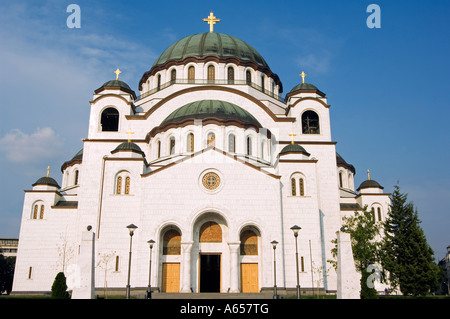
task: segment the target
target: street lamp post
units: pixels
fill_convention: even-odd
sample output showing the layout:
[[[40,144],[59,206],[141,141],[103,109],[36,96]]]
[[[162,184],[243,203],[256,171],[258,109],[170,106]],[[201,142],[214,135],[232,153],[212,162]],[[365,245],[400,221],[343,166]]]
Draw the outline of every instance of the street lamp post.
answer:
[[[297,299],[299,299],[301,298],[300,293],[299,274],[298,254],[298,247],[297,242],[298,234],[301,229],[301,227],[295,225],[289,229],[291,229],[293,231],[295,239],[296,247],[296,264],[297,282],[297,288],[296,286],[297,292]]]
[[[147,299],[151,299],[151,270],[152,256],[152,252],[153,244],[156,242],[151,239],[147,243],[149,244],[150,252],[149,269],[149,280],[147,292]]]
[[[273,247],[274,255],[274,294],[273,299],[277,299],[277,293],[276,276],[276,255],[275,253],[276,247],[278,243],[277,241],[273,240],[271,243]]]
[[[126,289],[126,299],[130,299],[130,275],[131,265],[132,247],[132,238],[134,234],[134,232],[138,227],[133,224],[131,224],[127,226],[128,231],[129,229],[130,241],[129,259],[128,268],[128,279]]]

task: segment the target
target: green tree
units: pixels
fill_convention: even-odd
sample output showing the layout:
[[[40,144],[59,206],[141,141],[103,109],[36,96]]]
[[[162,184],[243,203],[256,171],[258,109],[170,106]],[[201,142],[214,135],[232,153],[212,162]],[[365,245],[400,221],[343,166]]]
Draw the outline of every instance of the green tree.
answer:
[[[367,206],[365,206],[363,212],[355,211],[353,216],[343,218],[344,231],[350,234],[351,238],[353,254],[355,262],[356,270],[361,273],[361,298],[363,299],[376,298],[376,290],[372,287],[368,287],[367,280],[371,273],[367,272],[368,266],[379,262],[379,251],[380,245],[377,239],[379,232],[379,225],[374,220],[372,212],[367,211]]]
[[[434,252],[428,244],[424,233],[419,225],[421,221],[419,220],[417,211],[412,202],[407,202],[407,195],[400,192],[400,187],[395,185],[394,190],[391,196],[391,203],[387,218],[384,223],[384,237],[382,241],[382,264],[384,268],[388,273],[389,280],[392,286],[399,287],[401,292],[405,295],[419,296],[427,294],[431,290],[436,288],[438,282],[439,267],[434,263],[433,256]]]
[[[69,294],[67,290],[66,278],[63,272],[59,272],[56,276],[53,284],[51,288],[51,298],[60,299],[68,299],[70,298]]]
[[[1,253],[0,255],[0,294],[5,291],[6,291],[8,295],[10,293],[12,289],[13,277],[14,275],[15,257],[4,257]]]

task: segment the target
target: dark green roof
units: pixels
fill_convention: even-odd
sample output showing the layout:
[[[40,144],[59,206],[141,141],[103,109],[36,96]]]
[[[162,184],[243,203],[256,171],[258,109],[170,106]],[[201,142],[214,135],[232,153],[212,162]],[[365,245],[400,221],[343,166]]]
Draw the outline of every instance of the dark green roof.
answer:
[[[246,125],[254,126],[259,128],[263,126],[247,111],[232,103],[218,100],[200,100],[202,101],[197,101],[184,105],[173,112],[161,123],[160,127],[172,122],[179,122],[188,119],[199,119],[214,118],[222,120],[236,120],[241,122]]]
[[[130,151],[141,154],[141,155],[145,157],[145,154],[137,144],[130,142],[124,142],[117,146],[111,153],[113,153],[113,154],[120,151]]]
[[[96,90],[95,89],[95,93],[98,93],[108,88],[117,88],[122,90],[133,95],[133,96],[136,100],[136,95],[134,91],[132,90],[128,84],[122,81],[118,80],[111,80],[106,82],[101,86],[101,87]]]
[[[286,98],[293,94],[297,92],[306,91],[313,91],[323,97],[325,97],[325,93],[324,93],[317,88],[316,86],[309,83],[301,83],[297,85],[286,95]]]
[[[59,188],[61,188],[60,187],[56,181],[52,178],[50,177],[42,177],[36,181],[32,186],[40,185],[44,185],[53,186]]]
[[[286,146],[280,151],[279,155],[283,155],[289,153],[299,153],[303,154],[307,156],[310,156],[310,153],[309,153],[301,146],[297,144],[289,144]]]
[[[336,156],[337,166],[343,167],[352,171],[354,175],[356,172],[355,167],[352,165],[348,163],[343,159],[341,155],[336,152]]]
[[[360,189],[371,188],[376,188],[385,189],[379,183],[374,180],[367,180],[363,182],[362,182],[358,189],[356,190],[359,191]]]
[[[201,33],[188,36],[174,43],[165,50],[154,63],[153,66],[161,65],[171,60],[181,60],[190,56],[203,57],[209,55],[214,55],[225,58],[228,57],[234,57],[244,61],[251,61],[256,63],[262,67],[268,67],[267,63],[259,53],[255,49],[245,42],[235,37],[226,34],[218,33],[211,33]]]

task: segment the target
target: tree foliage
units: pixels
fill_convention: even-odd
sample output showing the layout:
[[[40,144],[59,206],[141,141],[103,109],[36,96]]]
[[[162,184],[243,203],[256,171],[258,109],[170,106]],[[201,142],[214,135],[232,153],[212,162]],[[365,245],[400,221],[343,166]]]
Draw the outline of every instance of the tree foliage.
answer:
[[[428,244],[424,233],[420,226],[420,222],[417,211],[412,202],[407,202],[407,195],[400,192],[399,186],[395,186],[394,191],[391,196],[391,203],[387,218],[384,223],[384,237],[382,241],[382,262],[383,266],[388,272],[390,282],[392,286],[398,287],[403,294],[417,296],[426,294],[436,287],[439,273],[439,267],[434,263],[433,256],[434,252]]]
[[[51,288],[51,297],[55,299],[68,299],[70,298],[69,294],[67,290],[66,278],[63,272],[59,272],[56,276],[53,284]]]

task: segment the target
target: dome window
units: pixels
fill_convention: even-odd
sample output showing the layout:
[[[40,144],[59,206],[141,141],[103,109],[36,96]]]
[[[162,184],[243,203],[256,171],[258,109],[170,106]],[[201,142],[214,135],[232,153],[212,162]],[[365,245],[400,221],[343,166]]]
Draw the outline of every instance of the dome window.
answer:
[[[207,76],[208,82],[213,82],[215,79],[215,67],[213,65],[209,65],[208,68],[208,74]]]
[[[190,66],[188,69],[188,79],[189,83],[193,83],[195,80],[195,68],[194,66]]]
[[[109,107],[102,112],[101,117],[101,127],[102,131],[107,132],[105,131],[113,132],[117,132],[119,127],[119,113],[117,109],[110,107]]]
[[[187,152],[194,152],[194,135],[193,133],[189,133],[187,137]]]
[[[231,67],[228,67],[227,77],[228,79],[228,84],[234,84],[235,76],[234,72],[234,68],[230,66]]]
[[[171,84],[174,84],[176,81],[176,69],[172,69],[171,74]]]

